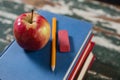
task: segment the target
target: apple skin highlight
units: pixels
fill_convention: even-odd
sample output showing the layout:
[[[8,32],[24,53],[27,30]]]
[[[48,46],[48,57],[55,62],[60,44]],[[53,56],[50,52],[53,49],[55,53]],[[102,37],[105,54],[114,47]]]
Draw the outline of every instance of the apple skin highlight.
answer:
[[[31,18],[31,13],[24,13],[19,16],[18,17],[15,21],[13,27],[14,25],[13,29],[14,35],[17,42],[20,46],[26,50],[32,51],[41,49],[42,48],[46,45],[50,38],[50,25],[46,19],[42,16],[36,13],[33,13],[33,16],[32,23],[30,22]]]

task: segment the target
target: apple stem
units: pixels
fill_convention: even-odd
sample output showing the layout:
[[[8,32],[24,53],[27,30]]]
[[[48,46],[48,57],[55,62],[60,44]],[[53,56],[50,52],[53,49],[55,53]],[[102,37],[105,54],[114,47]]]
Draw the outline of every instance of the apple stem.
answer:
[[[31,21],[30,21],[32,25],[33,15],[34,10],[32,8],[31,14],[32,12],[31,17]]]

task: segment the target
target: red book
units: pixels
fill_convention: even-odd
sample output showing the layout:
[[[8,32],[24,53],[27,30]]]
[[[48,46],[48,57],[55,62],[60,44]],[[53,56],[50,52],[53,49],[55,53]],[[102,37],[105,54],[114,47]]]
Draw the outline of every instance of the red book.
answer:
[[[73,69],[68,77],[68,80],[73,80],[75,77],[78,71],[81,70],[84,63],[86,59],[92,50],[95,44],[94,42],[89,42],[88,44],[84,49],[81,56],[80,56],[75,65]]]
[[[90,70],[93,64],[96,59],[96,58],[95,54],[94,56],[89,64],[89,66],[88,66],[84,76],[83,75],[83,79],[81,80],[86,80],[88,76],[87,73],[88,70]],[[80,74],[81,70],[80,69],[77,73],[75,78],[74,79],[74,80],[78,80],[77,79]]]
[[[85,62],[81,70],[78,71],[77,76],[73,79],[76,80],[83,80],[86,73],[93,63],[95,59],[95,57],[93,53],[91,51],[89,55],[88,56],[88,57]]]
[[[87,74],[88,70],[90,70],[93,65],[94,61],[96,60],[96,56],[94,54],[94,58],[93,56],[92,60],[87,68],[87,71],[85,73],[85,75],[84,75],[82,80],[87,80],[88,76],[88,72]],[[74,80],[78,80],[77,79],[80,74],[80,71],[82,70],[78,71]]]

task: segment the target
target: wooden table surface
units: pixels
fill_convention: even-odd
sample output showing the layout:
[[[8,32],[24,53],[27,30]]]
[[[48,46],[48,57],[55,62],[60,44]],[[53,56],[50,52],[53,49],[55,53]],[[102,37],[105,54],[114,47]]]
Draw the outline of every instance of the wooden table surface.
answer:
[[[0,52],[2,52],[7,45],[14,39],[12,30],[13,26],[13,23],[17,16],[21,14],[22,13],[31,11],[31,9],[41,9],[56,13],[64,15],[73,17],[82,20],[80,19],[88,21],[94,24],[93,33],[95,34],[95,38],[94,36],[93,40],[96,44],[93,50],[93,52],[96,56],[96,60],[93,65],[91,69],[87,72],[87,76],[86,80],[120,80],[120,6],[115,6],[108,4],[99,2],[92,0],[85,0],[87,1],[81,0],[43,0],[45,1],[41,0],[9,0],[11,1],[5,0],[0,0]]]

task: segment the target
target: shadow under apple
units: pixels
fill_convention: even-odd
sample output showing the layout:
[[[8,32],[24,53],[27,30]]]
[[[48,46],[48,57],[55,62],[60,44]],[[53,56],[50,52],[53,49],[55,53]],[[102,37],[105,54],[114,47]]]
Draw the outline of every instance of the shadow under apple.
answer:
[[[51,52],[50,54],[51,50],[50,47],[51,49],[51,40],[49,40],[49,41],[45,47],[39,50],[35,51],[30,51],[24,50],[26,54],[31,60],[33,63],[41,68],[45,69],[46,70],[50,70],[50,58]]]

